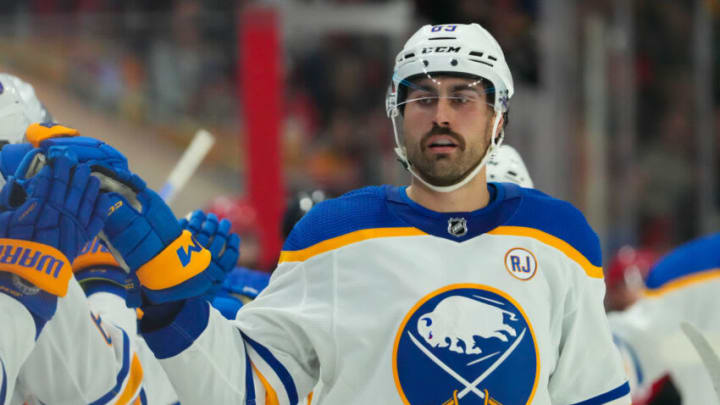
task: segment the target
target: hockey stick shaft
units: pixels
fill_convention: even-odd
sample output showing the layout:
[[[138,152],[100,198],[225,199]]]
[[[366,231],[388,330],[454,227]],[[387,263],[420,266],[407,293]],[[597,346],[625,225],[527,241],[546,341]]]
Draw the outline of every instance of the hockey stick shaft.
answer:
[[[711,378],[712,384],[719,401],[720,401],[720,358],[717,353],[712,347],[706,336],[695,326],[687,322],[682,322],[680,326],[683,331],[690,341],[699,355],[703,363]]]
[[[171,172],[159,193],[162,198],[169,204],[171,203],[177,194],[186,184],[190,178],[195,172],[202,161],[215,143],[215,137],[210,133],[204,129],[200,129],[196,133],[192,141],[179,160]]]

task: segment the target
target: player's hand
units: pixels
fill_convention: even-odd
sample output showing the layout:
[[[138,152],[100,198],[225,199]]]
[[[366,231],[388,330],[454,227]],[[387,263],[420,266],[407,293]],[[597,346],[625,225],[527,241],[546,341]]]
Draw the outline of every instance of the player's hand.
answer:
[[[145,186],[142,180],[133,177],[129,170],[127,160],[124,155],[116,149],[102,141],[92,138],[80,136],[77,130],[53,123],[36,124],[29,125],[26,133],[27,143],[6,145],[0,151],[0,173],[6,178],[20,170],[30,177],[39,171],[46,163],[49,150],[66,150],[71,152],[80,164],[87,164],[91,169],[92,175],[101,180],[101,191],[114,191],[124,195],[126,199],[139,208],[139,203],[134,200],[134,194]],[[20,168],[21,163],[24,167]]]
[[[132,182],[126,190],[141,190],[131,196],[140,206],[132,205],[123,193],[111,192],[107,194],[112,201],[109,216],[100,235],[121,264],[136,278],[145,301],[151,304],[157,304],[201,296],[209,290],[213,283],[211,259],[211,253],[195,239],[190,231],[183,229],[171,210],[158,194],[145,186],[144,182],[134,175],[123,174],[124,178],[129,178]],[[128,293],[128,306],[137,306],[139,303],[132,287]]]
[[[96,235],[103,226],[109,206],[109,198],[99,193],[100,181],[90,175],[90,168],[86,165],[80,165],[70,152],[50,149],[48,153],[47,164],[35,175],[28,177],[26,171],[18,170],[15,176],[10,177],[0,193],[0,243],[2,250],[0,257],[0,284],[3,290],[21,301],[35,314],[46,320],[55,312],[56,296],[65,296],[72,271],[70,264],[84,243]]]
[[[244,267],[235,267],[228,275],[225,279],[221,288],[211,300],[212,306],[219,310],[227,319],[234,319],[238,310],[244,305],[255,299],[269,284],[270,277],[270,273],[262,271],[249,269]]]
[[[74,276],[88,296],[98,292],[108,292],[126,299],[126,286],[129,274],[120,265],[109,250],[99,238],[97,237],[85,244],[72,264]]]
[[[180,219],[180,224],[183,229],[189,230],[198,241],[211,252],[212,258],[211,266],[207,271],[212,280],[213,285],[207,294],[213,295],[218,291],[227,275],[235,266],[238,259],[240,239],[236,233],[231,233],[231,224],[227,219],[219,220],[216,215],[212,213],[206,214],[201,210],[196,210],[186,218]]]
[[[5,178],[14,174],[23,158],[33,149],[37,149],[45,157],[50,148],[72,150],[79,163],[87,163],[92,168],[96,166],[104,167],[114,170],[128,170],[127,160],[119,151],[102,141],[87,137],[79,136],[79,132],[75,129],[52,123],[36,123],[29,126],[26,132],[27,143],[7,145],[0,150],[0,170]],[[39,165],[36,161],[35,166]]]

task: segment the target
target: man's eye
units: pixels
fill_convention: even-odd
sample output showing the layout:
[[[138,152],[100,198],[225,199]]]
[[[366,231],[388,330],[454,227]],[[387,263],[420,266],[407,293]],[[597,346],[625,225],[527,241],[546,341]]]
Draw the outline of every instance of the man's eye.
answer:
[[[435,98],[431,97],[423,97],[418,100],[418,104],[419,103],[422,105],[432,105],[436,100]]]
[[[465,104],[469,103],[473,101],[470,97],[461,96],[457,96],[452,98],[452,102],[456,104]]]

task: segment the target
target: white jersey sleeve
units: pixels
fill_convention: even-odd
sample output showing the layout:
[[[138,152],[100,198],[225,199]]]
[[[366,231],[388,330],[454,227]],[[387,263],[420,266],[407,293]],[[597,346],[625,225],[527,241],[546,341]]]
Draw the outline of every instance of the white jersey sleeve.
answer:
[[[143,391],[144,399],[148,404],[159,405],[166,405],[178,403],[178,399],[174,389],[162,367],[141,336],[137,334],[137,313],[135,309],[128,308],[124,298],[111,292],[94,292],[87,298],[94,313],[101,317],[105,323],[113,324],[127,333],[135,343],[135,347],[143,370]]]
[[[575,289],[563,304],[566,308],[566,312],[554,337],[557,341],[559,349],[558,362],[550,380],[550,390],[553,403],[561,403],[570,404],[581,403],[584,398],[578,397],[578,393],[592,391],[597,383],[592,376],[599,377],[623,362],[619,352],[607,342],[613,342],[603,305],[605,286],[603,280],[597,278],[579,277],[575,284]],[[619,385],[610,381],[609,386],[597,393],[610,397],[621,397],[610,403],[624,404],[629,402],[628,385]],[[599,396],[596,403],[604,403]],[[623,391],[625,395],[614,395]]]
[[[720,347],[720,313],[708,309],[717,307],[720,288],[720,258],[716,255],[720,244],[720,234],[715,234],[691,242],[680,247],[663,258],[650,271],[644,297],[626,310],[609,314],[610,324],[618,346],[624,355],[626,366],[634,384],[634,392],[641,395],[658,378],[668,373],[681,395],[684,404],[714,403],[717,399],[709,375],[705,370],[699,357],[680,327],[681,322],[690,322],[709,337],[714,347]]]
[[[329,332],[329,308],[310,293],[307,288],[319,288],[329,292],[327,282],[320,279],[310,280],[305,271],[287,271],[277,270],[270,285],[260,297],[240,310],[237,320],[229,321],[202,299],[188,301],[171,326],[161,330],[144,333],[145,338],[158,357],[176,389],[181,403],[251,403],[253,399],[259,404],[266,403],[297,404],[308,395],[317,381],[319,360],[315,348],[323,348],[322,353],[335,354]],[[317,305],[307,305],[316,300]],[[261,343],[252,338],[263,339]]]
[[[26,392],[24,396],[31,396],[41,403],[64,404],[103,404],[108,403],[129,404],[140,395],[143,370],[131,340],[126,333],[119,328],[103,321],[101,317],[91,312],[85,294],[73,277],[70,282],[67,295],[59,300],[56,314],[46,325],[39,337],[36,346],[22,367],[19,378]]]
[[[4,325],[0,329],[0,404],[9,404],[16,383],[16,379],[23,364],[35,345],[36,333],[36,326],[32,315],[19,301],[0,291],[0,325]]]

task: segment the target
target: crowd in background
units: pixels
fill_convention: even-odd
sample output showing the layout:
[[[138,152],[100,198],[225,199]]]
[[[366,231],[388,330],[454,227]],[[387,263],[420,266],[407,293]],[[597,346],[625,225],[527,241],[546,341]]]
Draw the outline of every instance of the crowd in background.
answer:
[[[8,19],[0,30],[0,51],[8,62],[58,82],[101,111],[157,127],[161,135],[191,134],[196,127],[206,126],[222,137],[243,137],[241,110],[236,73],[238,64],[237,33],[238,10],[254,1],[189,0],[135,1],[87,0],[37,0],[10,2],[2,18]],[[322,188],[335,195],[362,185],[394,181],[397,167],[393,161],[391,129],[384,111],[384,97],[393,61],[391,42],[379,35],[363,35],[333,32],[299,48],[285,49],[286,71],[284,150],[289,190]],[[638,198],[637,244],[661,251],[697,235],[695,212],[696,178],[693,111],[691,38],[694,0],[634,0],[633,5],[637,106],[634,193]],[[503,46],[516,83],[525,88],[543,86],[538,68],[540,0],[462,0],[451,2],[412,0],[416,23],[478,22],[489,29]],[[593,7],[611,19],[614,1],[597,0],[584,3],[579,12]],[[354,0],[321,2],[309,0],[305,3],[359,4],[391,2]],[[242,157],[237,165],[228,164],[228,170],[243,179]],[[512,119],[521,119],[522,112],[513,112]],[[610,188],[610,197],[624,191]],[[715,100],[720,91],[715,79]],[[715,59],[720,41],[715,41]],[[720,118],[714,125],[720,129]]]

